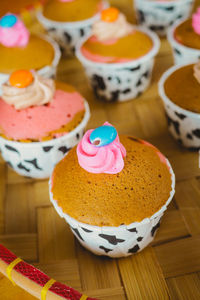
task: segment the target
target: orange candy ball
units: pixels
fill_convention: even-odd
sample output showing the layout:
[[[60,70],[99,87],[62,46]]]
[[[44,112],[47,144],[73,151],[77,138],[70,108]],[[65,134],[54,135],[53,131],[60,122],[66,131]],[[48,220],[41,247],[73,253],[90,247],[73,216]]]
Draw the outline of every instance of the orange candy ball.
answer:
[[[10,84],[15,87],[20,88],[24,88],[28,86],[32,83],[33,79],[33,75],[30,71],[26,70],[19,70],[12,73],[9,79]]]
[[[110,8],[103,10],[101,14],[101,19],[106,22],[112,22],[116,21],[119,15],[119,10],[117,8],[111,7]]]

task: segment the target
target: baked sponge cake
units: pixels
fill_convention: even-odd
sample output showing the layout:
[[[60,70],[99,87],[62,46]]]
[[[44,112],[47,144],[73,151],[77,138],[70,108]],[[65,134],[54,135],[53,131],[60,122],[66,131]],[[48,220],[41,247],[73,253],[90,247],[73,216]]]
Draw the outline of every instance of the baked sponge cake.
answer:
[[[44,6],[43,13],[46,18],[54,21],[63,22],[73,22],[82,21],[91,18],[95,15],[101,10],[103,5],[103,1],[99,0],[72,0],[68,1],[56,0],[49,0]]]
[[[5,73],[9,74],[19,69],[30,69],[39,70],[47,66],[52,66],[55,56],[55,50],[54,45],[45,38],[30,33],[21,20],[14,14],[9,13],[0,18],[0,55],[1,59],[0,68],[0,73]]]
[[[0,136],[6,139],[19,142],[39,142],[54,139],[60,137],[69,133],[77,127],[82,121],[85,115],[85,110],[84,99],[75,89],[75,88],[65,83],[59,82],[55,82],[51,79],[47,79],[42,77],[35,72],[33,72],[26,70],[19,70],[12,73],[8,81],[2,85],[3,94],[0,98]]]
[[[90,111],[87,102],[76,90],[75,88],[65,83],[57,82],[53,80],[42,77],[37,72],[26,70],[19,70],[12,73],[8,81],[2,85],[3,94],[0,98],[0,144],[1,154],[7,164],[15,170],[18,174],[34,178],[48,178],[51,174],[54,167],[67,153],[70,149],[76,145],[83,135],[90,116]]]
[[[171,101],[177,105],[182,108],[196,113],[200,113],[200,63],[196,63],[198,64],[193,64],[185,65],[179,68],[172,73],[166,80],[164,86],[165,92],[167,96]]]
[[[175,39],[181,44],[187,47],[196,49],[200,49],[200,45],[199,24],[195,25],[197,24],[194,22],[196,13],[193,15],[193,19],[191,18],[186,20],[181,23],[175,28],[174,35]],[[200,8],[197,15],[198,19],[200,15]]]
[[[82,44],[81,49],[81,54],[89,60],[94,62],[107,63],[116,63],[129,62],[140,58],[146,55],[151,51],[153,47],[153,43],[152,39],[148,34],[133,26],[127,22],[125,17],[119,10],[114,7],[110,7],[102,11],[101,15],[101,19],[93,24],[92,29],[92,35]]]
[[[123,224],[127,225],[135,222],[139,222],[155,214],[169,199],[172,188],[172,178],[166,158],[160,153],[158,149],[145,141],[128,136],[122,135],[118,136],[116,132],[108,122],[95,130],[91,130],[87,132],[77,147],[72,149],[66,157],[58,163],[53,172],[51,182],[51,191],[53,199],[56,200],[58,206],[63,212],[79,222],[97,226],[119,226]],[[107,131],[114,131],[109,134]]]
[[[149,85],[155,57],[159,50],[160,41],[156,34],[151,31],[140,27],[134,26],[127,21],[124,14],[114,7],[110,7],[101,11],[101,19],[93,22],[91,35],[82,39],[76,49],[76,54],[83,66],[95,95],[100,100],[112,102],[132,100],[140,95]]]

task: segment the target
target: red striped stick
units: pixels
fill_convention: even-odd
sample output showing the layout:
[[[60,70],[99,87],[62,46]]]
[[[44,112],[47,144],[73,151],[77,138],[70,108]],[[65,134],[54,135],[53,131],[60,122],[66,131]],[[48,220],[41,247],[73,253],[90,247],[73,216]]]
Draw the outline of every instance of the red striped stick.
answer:
[[[33,266],[28,264],[22,260],[18,260],[16,255],[0,244],[0,271],[6,276],[13,281],[22,288],[26,290],[31,294],[36,297],[40,299],[47,299],[51,300],[56,299],[79,300],[95,300],[94,298],[90,298],[84,295],[70,287],[66,286],[66,285],[53,280],[48,276]]]

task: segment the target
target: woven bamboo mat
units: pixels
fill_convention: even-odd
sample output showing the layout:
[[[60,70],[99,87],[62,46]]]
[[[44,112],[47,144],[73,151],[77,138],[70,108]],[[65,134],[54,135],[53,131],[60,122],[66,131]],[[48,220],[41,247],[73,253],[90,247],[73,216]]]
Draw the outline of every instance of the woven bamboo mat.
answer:
[[[41,269],[50,276],[79,290],[91,296],[106,300],[139,299],[200,299],[200,171],[198,161],[198,153],[187,151],[179,147],[169,135],[162,105],[157,93],[157,83],[160,76],[173,62],[169,45],[164,38],[156,61],[152,83],[149,89],[139,98],[133,101],[122,104],[106,104],[96,101],[87,84],[86,78],[80,65],[75,59],[62,59],[58,73],[58,78],[76,86],[89,102],[92,112],[88,128],[93,128],[100,125],[106,120],[115,125],[120,133],[129,134],[148,140],[157,146],[170,160],[174,169],[177,181],[176,188],[176,195],[164,217],[159,231],[152,245],[137,255],[121,259],[113,259],[97,257],[82,248],[74,238],[66,223],[56,213],[49,201],[47,181],[37,181],[20,177],[5,165],[4,161],[0,157],[0,242],[20,257]],[[14,286],[4,277],[0,274],[0,300],[11,300],[36,299],[19,288]],[[115,0],[111,2],[123,10],[130,21],[134,20],[131,0]]]

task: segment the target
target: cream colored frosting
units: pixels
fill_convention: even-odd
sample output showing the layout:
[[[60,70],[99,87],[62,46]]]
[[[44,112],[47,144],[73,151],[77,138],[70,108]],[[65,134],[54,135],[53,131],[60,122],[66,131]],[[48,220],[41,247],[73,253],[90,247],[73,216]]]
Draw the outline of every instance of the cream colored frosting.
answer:
[[[92,30],[93,35],[94,35],[99,39],[97,40],[104,41],[108,40],[117,39],[123,37],[127,35],[133,31],[132,25],[128,23],[125,16],[121,13],[120,13],[116,21],[112,22],[107,22],[102,20],[98,21],[93,25]]]
[[[193,74],[196,79],[198,82],[199,84],[200,82],[200,62],[199,62],[195,64],[193,68],[194,73]]]
[[[31,106],[38,106],[46,104],[50,102],[53,98],[55,90],[55,85],[53,80],[49,79],[43,78],[35,73],[34,74],[34,79],[33,81],[28,87],[22,88],[15,87],[10,85],[9,81],[3,84],[2,87],[2,98],[7,104],[12,105],[18,110],[27,108]]]

